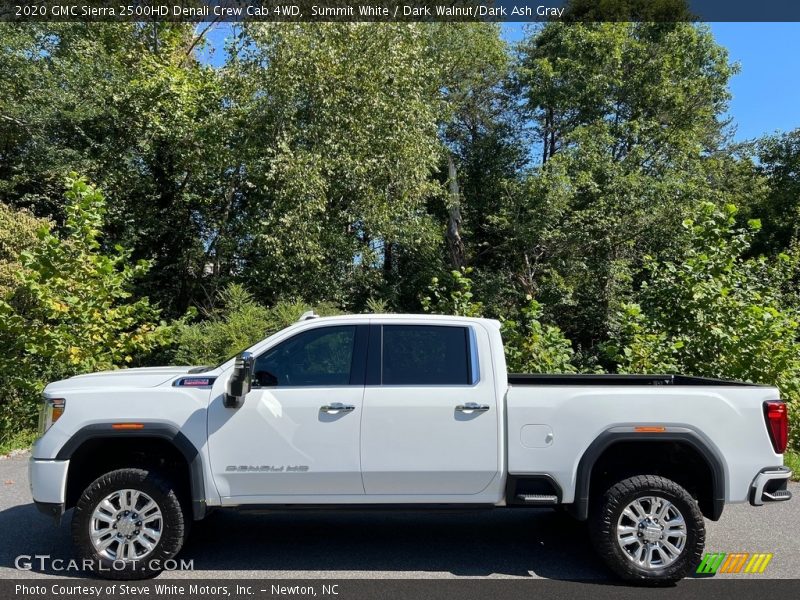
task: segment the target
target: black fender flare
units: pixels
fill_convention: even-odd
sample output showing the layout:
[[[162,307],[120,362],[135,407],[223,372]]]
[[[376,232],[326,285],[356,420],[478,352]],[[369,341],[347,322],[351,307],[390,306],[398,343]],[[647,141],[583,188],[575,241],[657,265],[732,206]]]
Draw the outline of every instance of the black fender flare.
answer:
[[[205,486],[202,459],[199,451],[191,441],[173,424],[161,422],[141,422],[142,427],[134,429],[114,428],[115,422],[89,424],[81,428],[61,447],[56,456],[56,460],[69,460],[77,449],[81,447],[86,441],[94,439],[115,439],[123,437],[134,438],[156,438],[165,440],[172,444],[182,455],[186,460],[189,467],[189,478],[193,520],[199,520],[205,517],[206,509]]]
[[[676,427],[668,427],[662,432],[636,432],[633,427],[625,428],[616,427],[603,432],[587,447],[578,464],[576,478],[575,499],[570,511],[580,520],[588,520],[591,476],[596,460],[613,444],[633,441],[656,442],[674,441],[684,443],[700,454],[706,462],[711,473],[712,483],[712,499],[710,511],[706,516],[716,522],[722,514],[725,502],[725,476],[724,463],[716,450],[697,432],[684,426]]]

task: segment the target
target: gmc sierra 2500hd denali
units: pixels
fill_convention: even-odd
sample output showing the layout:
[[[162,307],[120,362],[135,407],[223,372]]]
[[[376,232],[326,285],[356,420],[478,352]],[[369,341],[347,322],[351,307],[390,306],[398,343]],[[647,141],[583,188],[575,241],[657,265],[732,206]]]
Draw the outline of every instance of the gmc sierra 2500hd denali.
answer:
[[[384,505],[393,510],[408,506],[488,507],[563,507],[577,518],[589,521],[589,533],[604,560],[620,577],[660,583],[679,579],[697,567],[704,547],[704,518],[719,520],[726,502],[749,502],[754,505],[789,499],[789,469],[782,465],[787,436],[787,410],[774,387],[672,375],[569,376],[508,374],[498,321],[443,316],[365,315],[323,318],[310,315],[218,366],[129,369],[78,376],[46,386],[40,436],[29,463],[32,495],[41,511],[57,518],[74,506],[72,533],[78,554],[105,577],[146,578],[181,550],[191,520],[200,520],[213,508]]]

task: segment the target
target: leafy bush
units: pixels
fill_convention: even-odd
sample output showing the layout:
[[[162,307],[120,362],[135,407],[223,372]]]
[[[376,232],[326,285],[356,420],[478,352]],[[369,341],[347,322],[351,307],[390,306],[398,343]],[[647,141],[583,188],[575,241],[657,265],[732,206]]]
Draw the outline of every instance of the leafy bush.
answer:
[[[17,271],[15,284],[0,301],[0,434],[3,439],[16,432],[34,426],[39,394],[47,382],[81,373],[123,366],[167,341],[171,328],[158,322],[159,312],[144,298],[132,301],[130,291],[133,280],[149,268],[146,262],[131,264],[129,252],[117,245],[111,254],[101,248],[100,235],[106,203],[102,194],[84,180],[73,176],[68,181],[65,235],[62,239],[45,227],[39,228],[37,242],[32,249],[21,254],[22,268]]]
[[[454,270],[450,272],[450,279],[442,283],[437,276],[433,278],[428,288],[428,295],[422,298],[422,307],[425,312],[440,314],[474,317],[483,317],[484,308],[483,303],[474,301],[472,290],[473,282],[469,276],[473,270],[468,268],[461,271]]]
[[[251,294],[240,285],[232,284],[218,294],[218,307],[204,312],[206,320],[189,325],[183,325],[178,331],[175,361],[181,364],[203,365],[215,365],[281,329],[297,321],[302,314],[312,308],[301,301],[282,301],[270,308],[260,305]],[[334,306],[327,304],[320,304],[313,308],[320,315],[331,315],[339,312]]]
[[[796,451],[792,451],[790,450],[785,453],[784,458],[784,464],[790,468],[793,472],[793,480],[796,481],[800,480],[800,454]]]
[[[22,439],[27,439],[35,431],[38,415],[39,403],[37,389],[32,389],[34,385],[27,385],[12,381],[8,378],[0,376],[0,425],[0,447],[5,448],[3,453],[21,447],[13,443]],[[18,388],[12,386],[16,384]]]
[[[778,386],[789,403],[794,425],[790,443],[796,449],[800,444],[800,318],[797,307],[787,302],[785,292],[797,271],[798,256],[782,254],[773,257],[747,257],[753,236],[761,224],[752,220],[746,229],[735,226],[736,207],[729,205],[720,210],[710,203],[700,207],[696,218],[683,222],[690,235],[690,243],[680,261],[647,261],[651,280],[642,286],[639,303],[624,305],[617,315],[617,343],[608,347],[621,372],[680,372],[696,375],[737,379]]]
[[[9,435],[4,437],[0,441],[0,457],[14,450],[24,449],[30,447],[36,439],[37,434],[35,430],[27,429]]]
[[[38,239],[38,230],[49,227],[49,223],[42,219],[38,219],[28,212],[23,210],[17,210],[0,203],[0,298],[6,297],[17,286],[17,278],[16,273],[22,268],[21,259],[21,253],[34,247]]]
[[[557,326],[544,324],[540,320],[542,313],[541,305],[528,295],[528,304],[521,309],[519,317],[515,319],[501,319],[507,365],[510,372],[548,373],[576,373],[577,371],[573,363],[574,352],[570,342]]]

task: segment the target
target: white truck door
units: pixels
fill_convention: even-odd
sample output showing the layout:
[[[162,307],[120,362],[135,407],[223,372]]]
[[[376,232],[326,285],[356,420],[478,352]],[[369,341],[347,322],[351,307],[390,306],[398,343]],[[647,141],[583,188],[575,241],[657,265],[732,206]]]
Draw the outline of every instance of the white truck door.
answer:
[[[239,409],[224,408],[222,393],[216,393],[209,407],[208,430],[210,461],[220,497],[242,501],[270,501],[269,497],[292,496],[363,495],[359,450],[359,438],[363,396],[368,324],[320,326],[302,331],[270,348],[255,358],[252,389]],[[215,386],[215,391],[224,392],[224,386]]]
[[[460,323],[456,325],[434,325],[427,323],[388,323],[371,325],[370,345],[361,439],[361,462],[366,495],[404,495],[429,496],[478,494],[488,487],[499,471],[498,414],[491,361],[479,361],[477,357],[490,356],[488,334],[482,329]]]

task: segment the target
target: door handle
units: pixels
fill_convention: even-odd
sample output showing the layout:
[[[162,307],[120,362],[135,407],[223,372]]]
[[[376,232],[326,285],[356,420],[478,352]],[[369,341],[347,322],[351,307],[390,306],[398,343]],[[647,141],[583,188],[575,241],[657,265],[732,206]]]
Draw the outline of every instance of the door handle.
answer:
[[[463,412],[485,412],[490,409],[490,405],[483,405],[473,402],[468,402],[464,404],[456,406],[456,411]]]
[[[340,412],[350,412],[355,410],[355,405],[347,405],[340,403],[336,402],[329,405],[323,405],[320,409],[322,412],[334,414]]]

